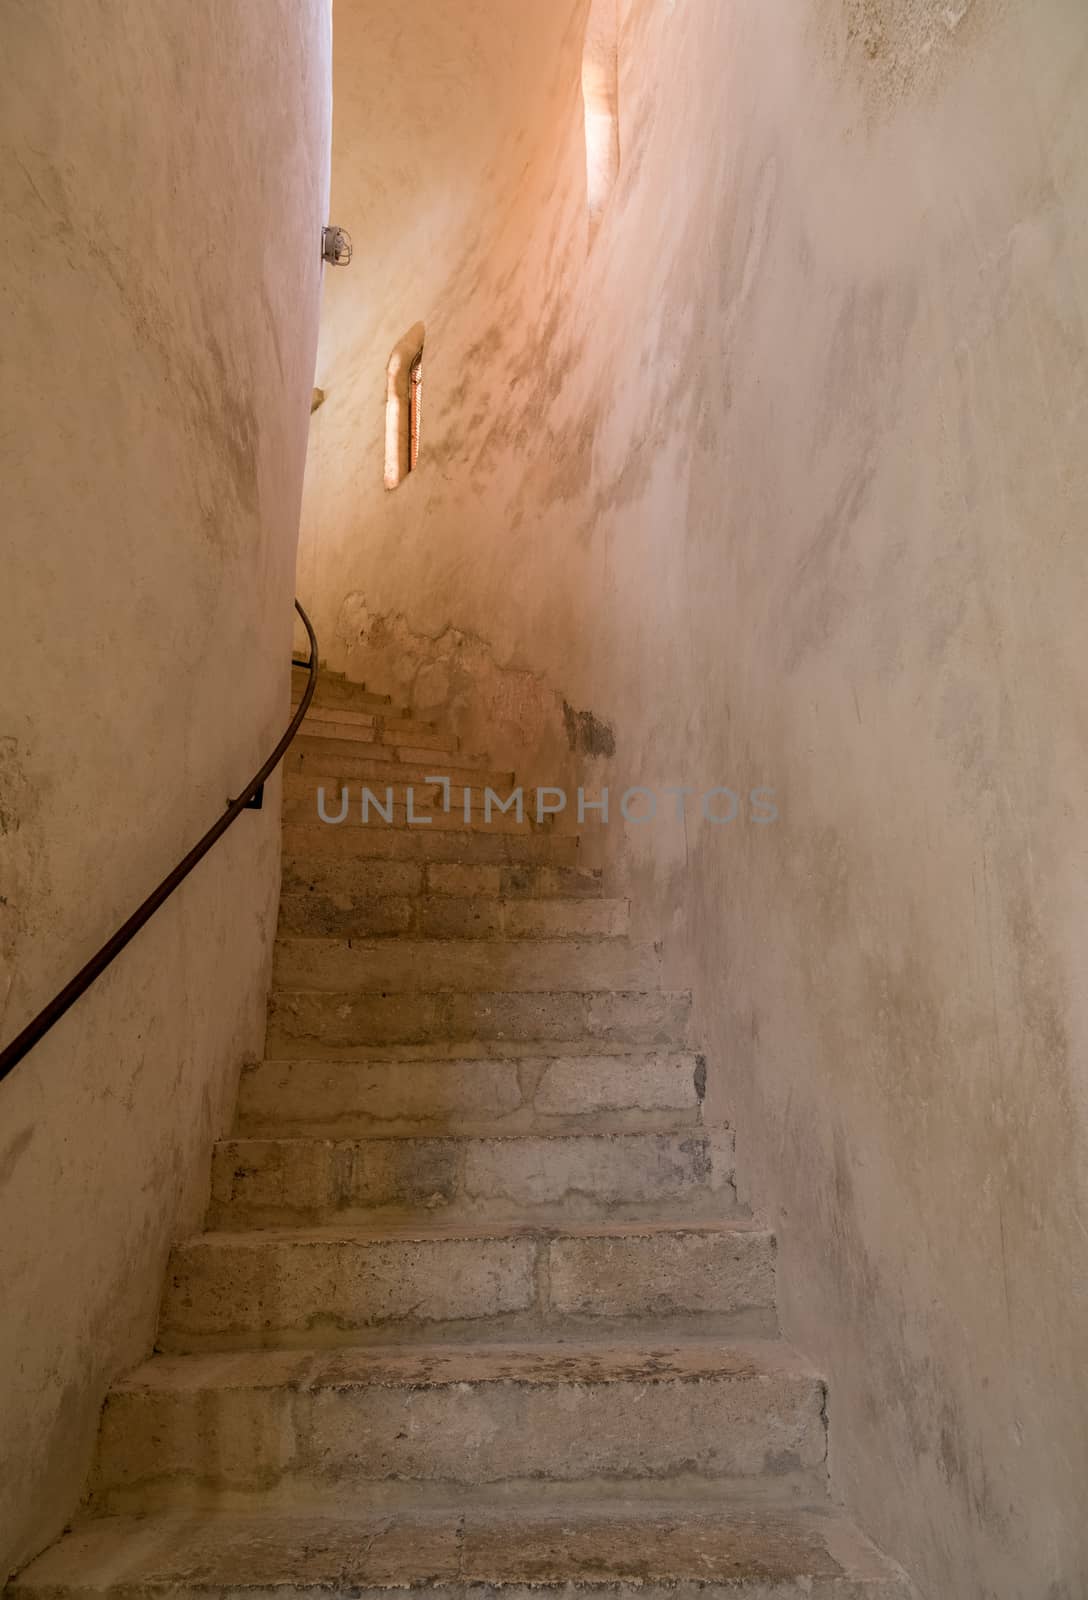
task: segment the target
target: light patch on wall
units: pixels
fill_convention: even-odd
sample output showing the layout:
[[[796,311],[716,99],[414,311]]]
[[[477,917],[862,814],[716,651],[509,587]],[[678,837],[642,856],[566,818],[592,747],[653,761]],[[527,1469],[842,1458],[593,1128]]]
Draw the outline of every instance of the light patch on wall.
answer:
[[[585,124],[587,191],[591,241],[595,233],[619,172],[620,155],[618,107],[618,0],[591,0],[583,50],[582,83]]]
[[[386,489],[395,489],[415,466],[418,458],[420,429],[422,381],[422,360],[425,332],[424,323],[416,324],[396,343],[387,365],[384,481]]]

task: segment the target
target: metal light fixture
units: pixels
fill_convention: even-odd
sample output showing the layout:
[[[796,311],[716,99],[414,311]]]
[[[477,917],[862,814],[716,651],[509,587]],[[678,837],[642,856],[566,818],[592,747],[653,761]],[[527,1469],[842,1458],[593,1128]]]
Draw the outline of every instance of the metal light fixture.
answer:
[[[322,258],[324,262],[336,266],[342,266],[350,263],[353,251],[350,236],[344,229],[333,225],[329,225],[322,228]]]

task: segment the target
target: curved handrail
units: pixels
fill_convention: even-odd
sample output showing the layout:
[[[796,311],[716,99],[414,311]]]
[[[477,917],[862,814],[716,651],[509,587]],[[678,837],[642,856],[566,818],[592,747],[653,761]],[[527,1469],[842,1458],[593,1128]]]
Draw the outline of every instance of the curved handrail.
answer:
[[[307,632],[310,646],[309,677],[302,699],[284,734],[267,760],[238,796],[228,802],[226,810],[169,874],[75,976],[0,1053],[0,1082],[4,1079],[112,962],[254,799],[287,750],[310,705],[316,686],[318,655],[317,640],[309,618],[296,597],[294,604]]]

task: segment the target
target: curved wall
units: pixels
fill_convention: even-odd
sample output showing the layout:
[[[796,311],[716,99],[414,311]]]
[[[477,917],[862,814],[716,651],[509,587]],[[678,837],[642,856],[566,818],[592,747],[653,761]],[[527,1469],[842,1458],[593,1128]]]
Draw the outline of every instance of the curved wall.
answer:
[[[327,210],[330,42],[327,0],[201,0],[89,6],[13,0],[3,6],[0,111],[0,270],[5,308],[0,395],[4,665],[0,680],[0,1038],[11,1039],[190,847],[269,752],[286,719],[293,576],[320,287],[319,231]],[[72,1513],[84,1483],[107,1384],[149,1352],[170,1242],[200,1224],[212,1141],[228,1126],[241,1060],[260,1051],[278,884],[278,787],[271,785],[263,812],[247,813],[92,990],[0,1087],[0,1576],[46,1545]]]

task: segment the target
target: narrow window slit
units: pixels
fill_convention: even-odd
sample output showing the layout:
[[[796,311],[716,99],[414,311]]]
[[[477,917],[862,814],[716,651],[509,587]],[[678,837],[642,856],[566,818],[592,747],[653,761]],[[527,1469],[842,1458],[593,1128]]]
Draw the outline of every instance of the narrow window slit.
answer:
[[[424,327],[418,322],[395,346],[387,365],[384,483],[387,489],[395,489],[418,464],[421,441]]]

